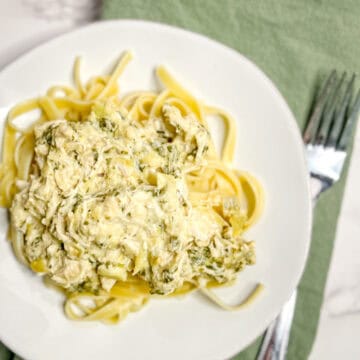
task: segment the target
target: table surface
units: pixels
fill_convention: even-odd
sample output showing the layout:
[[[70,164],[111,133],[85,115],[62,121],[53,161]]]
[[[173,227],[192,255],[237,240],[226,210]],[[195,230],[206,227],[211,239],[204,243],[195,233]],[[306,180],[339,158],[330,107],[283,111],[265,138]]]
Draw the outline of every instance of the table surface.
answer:
[[[329,360],[342,358],[347,359],[355,359],[360,358],[360,347],[357,343],[357,336],[360,332],[360,287],[357,283],[360,272],[360,224],[357,220],[360,216],[360,189],[358,185],[360,181],[360,122],[359,122],[352,159],[338,226],[334,251],[327,283],[324,302],[317,336],[310,360],[325,359]],[[0,5],[0,70],[6,65],[25,52],[55,36],[71,30],[76,27],[69,19],[58,20],[46,20],[40,17],[33,7],[36,2],[27,0],[17,0],[9,1],[1,0]]]

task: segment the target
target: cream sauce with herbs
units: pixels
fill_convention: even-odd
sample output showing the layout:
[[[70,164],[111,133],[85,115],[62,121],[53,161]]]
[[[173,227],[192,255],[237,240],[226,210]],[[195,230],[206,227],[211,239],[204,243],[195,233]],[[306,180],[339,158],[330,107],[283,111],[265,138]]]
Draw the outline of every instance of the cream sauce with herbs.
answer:
[[[92,112],[88,120],[81,122],[59,120],[42,124],[35,129],[35,154],[34,169],[30,178],[15,197],[11,210],[12,225],[23,236],[25,257],[35,271],[44,272],[60,286],[71,291],[89,290],[96,293],[100,290],[110,290],[117,280],[125,280],[131,276],[138,276],[149,284],[152,293],[165,294],[171,293],[187,281],[211,281],[224,282],[234,279],[236,273],[246,265],[254,262],[254,245],[234,235],[231,225],[224,220],[220,221],[215,211],[191,204],[185,175],[205,164],[210,138],[207,129],[191,116],[182,117],[177,108],[165,104],[162,110],[162,116],[143,122],[133,121],[118,111],[100,108]]]

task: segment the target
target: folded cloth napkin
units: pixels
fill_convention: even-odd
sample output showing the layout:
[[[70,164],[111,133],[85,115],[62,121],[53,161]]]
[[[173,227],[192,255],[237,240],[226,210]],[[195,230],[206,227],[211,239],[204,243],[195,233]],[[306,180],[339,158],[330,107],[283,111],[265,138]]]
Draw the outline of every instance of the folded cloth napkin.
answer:
[[[0,360],[8,360],[13,359],[13,356],[10,350],[7,349],[4,345],[0,343]]]
[[[256,1],[240,0],[131,0],[104,0],[103,18],[138,18],[171,24],[204,34],[234,48],[252,60],[273,80],[288,102],[297,119],[300,129],[304,126],[319,78],[334,68],[341,70],[360,71],[360,47],[356,45],[360,35],[358,23],[360,16],[360,8],[357,0],[309,0],[305,1],[289,0],[260,0]],[[316,209],[311,247],[306,269],[299,286],[297,306],[290,339],[288,356],[290,360],[307,359],[314,341],[328,268],[332,250],[337,220],[345,177],[320,199]],[[233,358],[239,360],[254,360],[261,341],[259,337],[253,344]],[[0,345],[0,360],[12,359],[12,354]]]
[[[142,19],[167,23],[207,35],[237,50],[252,60],[272,79],[286,99],[297,119],[300,129],[304,127],[319,80],[333,68],[358,72],[360,68],[360,47],[355,45],[360,37],[358,22],[360,11],[357,0],[298,1],[294,0],[260,0],[256,1],[240,0],[155,0],[104,0],[103,19],[125,18]],[[336,226],[345,179],[344,175],[341,181],[321,197],[316,207],[311,247],[307,265],[300,284],[296,309],[289,345],[288,360],[302,360],[308,358],[315,337],[323,295],[333,244]],[[234,358],[240,360],[254,360],[262,338],[259,338],[250,346]]]

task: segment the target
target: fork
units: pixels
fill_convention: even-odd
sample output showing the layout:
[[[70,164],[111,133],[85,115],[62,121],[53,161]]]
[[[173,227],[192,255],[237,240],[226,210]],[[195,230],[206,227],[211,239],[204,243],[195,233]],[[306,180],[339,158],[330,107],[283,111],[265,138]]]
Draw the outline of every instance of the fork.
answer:
[[[340,178],[345,161],[348,147],[351,141],[354,126],[357,120],[360,107],[360,89],[353,101],[355,74],[348,81],[346,71],[339,77],[334,69],[324,83],[318,97],[316,98],[314,107],[303,134],[303,138],[310,176],[312,202],[314,207],[320,194],[327,190]],[[285,360],[291,327],[295,309],[297,293],[296,289],[277,318],[271,323],[266,332],[256,360]]]

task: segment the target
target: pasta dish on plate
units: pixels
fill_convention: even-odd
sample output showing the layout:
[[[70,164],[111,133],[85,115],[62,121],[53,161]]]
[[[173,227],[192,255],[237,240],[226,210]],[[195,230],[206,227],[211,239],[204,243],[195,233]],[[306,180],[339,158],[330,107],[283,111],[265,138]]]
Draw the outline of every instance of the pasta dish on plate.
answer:
[[[244,233],[258,218],[263,208],[263,193],[261,185],[251,174],[232,168],[235,144],[235,121],[224,111],[199,101],[179,84],[164,67],[157,67],[156,74],[164,88],[161,92],[141,91],[119,96],[118,79],[133,55],[127,51],[109,76],[94,76],[84,85],[80,77],[80,58],[76,59],[74,69],[75,87],[59,85],[50,87],[45,95],[19,103],[10,110],[6,122],[0,178],[0,204],[10,209],[10,237],[16,256],[33,271],[44,275],[45,282],[63,291],[66,297],[65,312],[69,318],[79,320],[99,320],[111,323],[124,319],[128,313],[139,309],[152,297],[183,295],[197,289],[226,310],[235,310],[247,304],[263,288],[260,283],[244,302],[237,306],[228,306],[211,291],[212,287],[233,283],[238,272],[255,262],[254,242],[244,240]],[[216,152],[207,124],[209,118],[223,121],[226,131],[220,156]],[[28,127],[20,127],[19,117],[36,109],[40,116]]]

